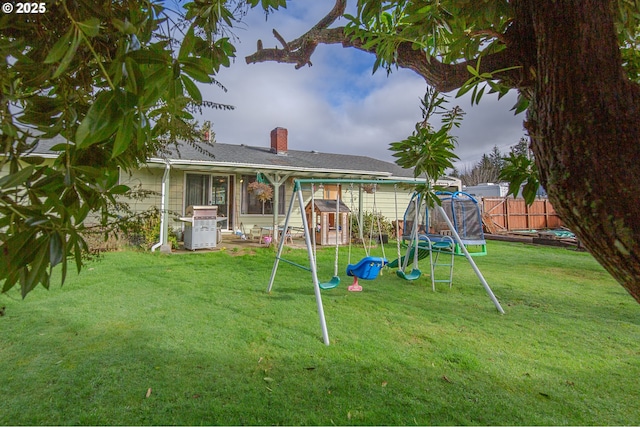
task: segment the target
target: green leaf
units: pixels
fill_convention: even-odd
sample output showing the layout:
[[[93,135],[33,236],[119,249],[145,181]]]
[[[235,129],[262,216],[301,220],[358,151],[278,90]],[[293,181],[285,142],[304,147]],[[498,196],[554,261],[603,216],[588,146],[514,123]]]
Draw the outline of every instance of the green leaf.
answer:
[[[478,104],[479,104],[482,97],[484,93],[486,86],[483,86],[475,95],[475,103]]]
[[[35,166],[29,166],[15,173],[9,174],[1,178],[0,179],[0,188],[5,189],[21,186],[23,186],[28,179],[34,174],[35,170]]]
[[[178,56],[178,60],[183,60],[187,58],[193,51],[195,44],[196,38],[194,34],[194,27],[195,26],[191,25],[188,30],[183,39]]]
[[[531,204],[534,200],[540,184],[537,168],[534,161],[521,154],[510,153],[509,157],[504,158],[504,166],[500,174],[500,179],[509,182],[509,194],[516,196],[520,191],[522,184],[526,183],[522,189],[522,194],[527,204]]]
[[[112,159],[125,152],[130,145],[133,141],[134,124],[133,123],[134,115],[131,113],[125,116],[123,121],[118,129],[114,143],[111,157]]]
[[[117,92],[111,91],[102,91],[98,96],[77,129],[75,137],[78,148],[84,148],[97,142],[105,140],[113,134],[118,129],[121,124],[122,113],[118,107]]]
[[[539,186],[539,182],[531,180],[526,183],[522,189],[522,195],[527,205],[532,205],[535,200]]]
[[[211,78],[209,74],[213,70],[208,70],[205,65],[204,59],[192,59],[190,58],[185,60],[181,61],[182,70],[191,77],[196,80],[200,82],[207,83],[211,83]]]
[[[44,157],[36,156],[31,156],[29,157],[24,157],[20,159],[22,161],[31,165],[40,165],[44,163]]]
[[[128,35],[135,34],[136,32],[136,28],[132,23],[127,20],[123,21],[119,19],[115,18],[114,17],[111,21],[111,22],[117,30]]]
[[[74,252],[77,270],[79,274],[81,270],[83,265],[82,261],[82,257],[83,249],[87,249],[87,246],[85,241],[79,236],[78,236],[76,240],[74,242]]]
[[[139,64],[162,64],[166,65],[171,62],[171,58],[164,51],[160,52],[154,50],[148,49],[143,50],[141,49],[139,50],[131,51],[127,53],[127,57],[132,59]]]
[[[66,51],[59,65],[56,70],[52,76],[52,78],[56,78],[66,71],[74,57],[79,45],[81,41],[80,36],[76,30],[74,30],[70,45]]]
[[[130,191],[130,187],[129,187],[125,185],[117,185],[113,187],[112,187],[109,193],[115,195],[128,193],[126,192]]]
[[[61,283],[63,284],[65,283],[68,269],[68,263],[66,258],[63,258],[62,264],[61,279]]]
[[[78,22],[77,25],[82,32],[86,35],[91,38],[97,36],[100,30],[100,20],[96,16],[81,22]]]
[[[187,92],[192,99],[197,103],[201,103],[203,99],[200,91],[196,84],[187,76],[183,75],[182,74],[181,79]]]
[[[59,233],[55,232],[51,234],[49,246],[49,262],[52,267],[56,266],[58,264],[63,260],[64,256],[64,247]]]
[[[529,105],[529,100],[520,94],[519,93],[516,104],[513,106],[511,110],[514,111],[514,115],[516,115],[526,111]]]
[[[1,129],[3,134],[17,139],[18,135],[18,134],[16,126],[11,123],[4,122],[1,127],[0,129]]]
[[[59,39],[54,45],[49,52],[44,61],[45,64],[51,64],[57,62],[64,56],[68,49],[70,41],[75,30],[72,28]]]
[[[5,276],[0,274],[0,279],[4,279],[4,281],[2,289],[2,293],[7,293],[17,282],[19,278],[19,276],[18,271],[14,270],[13,270]],[[3,249],[0,245],[0,250]]]
[[[464,83],[456,93],[457,98],[462,96],[474,88],[479,84],[479,81],[474,77],[473,77]]]
[[[22,297],[25,298],[28,293],[36,287],[38,283],[42,283],[46,287],[48,287],[48,276],[46,272],[49,250],[48,239],[41,239],[36,242],[36,253],[33,262],[31,263],[31,268],[22,282],[21,280],[21,287]]]
[[[480,75],[476,68],[473,67],[469,65],[467,65],[466,68],[469,74],[476,77],[480,77]]]
[[[145,89],[145,81],[144,76],[137,62],[130,57],[126,57],[124,63],[127,77],[126,78],[126,89],[130,92],[140,96],[141,92]]]

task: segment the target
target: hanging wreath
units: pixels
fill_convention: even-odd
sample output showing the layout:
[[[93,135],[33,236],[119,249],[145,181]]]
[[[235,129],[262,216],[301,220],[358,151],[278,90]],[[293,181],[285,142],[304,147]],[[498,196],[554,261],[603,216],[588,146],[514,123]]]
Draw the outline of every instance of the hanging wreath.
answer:
[[[248,191],[256,196],[259,201],[265,202],[271,200],[273,196],[273,188],[269,184],[263,183],[257,181],[253,181],[248,186]]]

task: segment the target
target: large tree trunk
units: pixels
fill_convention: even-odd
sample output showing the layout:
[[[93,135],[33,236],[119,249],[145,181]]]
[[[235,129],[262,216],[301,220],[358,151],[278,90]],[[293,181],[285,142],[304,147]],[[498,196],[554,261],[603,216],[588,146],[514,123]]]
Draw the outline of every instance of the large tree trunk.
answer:
[[[631,83],[623,74],[612,14],[613,3],[603,0],[558,0],[553,2],[537,0],[520,0],[530,17],[533,26],[537,63],[535,67],[535,84],[527,125],[543,183],[556,210],[601,264],[640,302],[640,91],[638,85]]]

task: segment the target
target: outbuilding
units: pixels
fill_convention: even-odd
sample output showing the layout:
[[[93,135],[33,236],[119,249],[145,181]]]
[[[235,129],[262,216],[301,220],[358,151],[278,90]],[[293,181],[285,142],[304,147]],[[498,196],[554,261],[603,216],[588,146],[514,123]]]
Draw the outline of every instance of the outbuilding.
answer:
[[[314,230],[316,237],[316,243],[320,245],[336,245],[336,239],[339,245],[348,244],[350,235],[349,226],[349,219],[350,209],[341,201],[337,205],[336,200],[324,199],[310,201],[306,206],[305,210],[307,221]]]

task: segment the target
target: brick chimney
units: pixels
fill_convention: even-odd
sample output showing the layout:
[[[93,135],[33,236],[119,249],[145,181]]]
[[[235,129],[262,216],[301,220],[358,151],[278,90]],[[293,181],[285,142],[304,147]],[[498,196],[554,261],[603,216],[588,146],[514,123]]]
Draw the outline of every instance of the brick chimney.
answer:
[[[288,130],[285,128],[277,127],[271,131],[271,151],[277,154],[286,154],[288,147]]]

